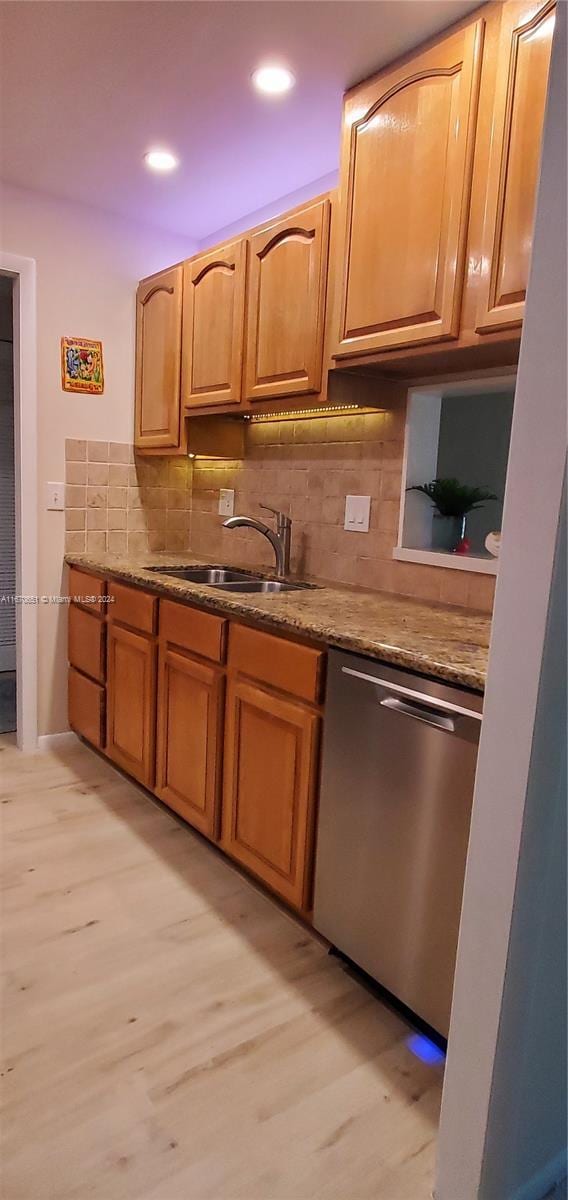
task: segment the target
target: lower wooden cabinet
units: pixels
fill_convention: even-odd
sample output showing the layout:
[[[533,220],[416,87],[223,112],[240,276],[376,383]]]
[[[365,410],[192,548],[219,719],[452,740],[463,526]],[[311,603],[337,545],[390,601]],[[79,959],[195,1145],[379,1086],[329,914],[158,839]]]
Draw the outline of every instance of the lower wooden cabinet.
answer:
[[[155,639],[121,626],[110,621],[108,626],[107,685],[107,753],[118,765],[147,787],[151,788],[154,781],[155,749],[156,651]]]
[[[103,749],[105,744],[105,688],[70,665],[68,679],[68,715],[70,727],[77,733],[99,749]]]
[[[311,883],[320,718],[318,714],[292,698],[285,698],[251,681],[236,676],[228,684],[226,711],[222,847],[292,906],[306,910],[311,904]]]
[[[223,617],[111,580],[107,586],[113,610],[101,618],[75,602],[69,608],[69,726],[208,838],[220,842],[221,848],[287,903],[307,917],[311,908],[323,677],[326,657],[321,649],[227,620]],[[89,577],[89,587],[107,588],[106,581]]]
[[[202,833],[215,840],[219,832],[224,676],[222,669],[200,660],[166,644],[159,647],[157,744],[155,792],[161,800],[177,812]]]

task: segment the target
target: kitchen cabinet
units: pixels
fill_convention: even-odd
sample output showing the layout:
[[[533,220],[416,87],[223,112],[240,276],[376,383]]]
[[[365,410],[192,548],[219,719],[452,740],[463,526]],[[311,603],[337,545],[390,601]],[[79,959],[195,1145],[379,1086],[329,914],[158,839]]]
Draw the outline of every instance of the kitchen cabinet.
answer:
[[[318,392],[321,388],[323,355],[330,213],[330,201],[325,199],[302,209],[254,234],[250,242],[249,292],[246,343],[245,395],[250,400]]]
[[[154,736],[156,649],[153,639],[110,621],[108,632],[107,731],[107,754],[122,768],[145,786],[152,787],[154,776]]]
[[[222,844],[226,852],[247,868],[287,902],[300,909],[309,907],[319,721],[319,715],[294,699],[285,698],[254,682],[241,678],[229,680],[226,713],[223,836]]]
[[[72,603],[69,607],[68,618],[68,660],[72,666],[98,683],[104,683],[106,675],[106,655],[105,622],[95,614],[84,610],[77,604]]]
[[[68,610],[68,713],[69,725],[73,730],[99,749],[104,748],[105,740],[106,623],[105,612],[106,583],[103,579],[73,568],[69,572],[69,596],[71,600]]]
[[[271,634],[192,605],[162,597],[111,578],[108,583],[72,568],[73,585],[82,604],[71,604],[69,646],[69,718],[71,727],[210,840],[306,918],[311,911],[325,652],[313,645]],[[97,594],[109,599],[101,617],[89,605]]]
[[[105,744],[105,688],[70,665],[68,676],[68,716],[70,728],[99,749],[103,749]]]
[[[157,598],[142,591],[113,582],[109,586],[110,601],[107,634],[107,753],[114,762],[149,789],[154,783],[155,753],[156,660],[157,654],[156,639],[153,635],[155,627]]]
[[[182,386],[183,403],[188,408],[218,405],[239,405],[242,397],[242,378],[247,248],[246,239],[242,238],[186,262],[184,269],[183,314]]]
[[[220,664],[224,656],[225,619],[164,599],[160,609],[156,775],[155,791],[159,798],[207,837],[217,839],[219,831],[222,752],[222,731],[224,712],[224,672]]]
[[[224,675],[221,670],[169,645],[159,647],[157,768],[155,791],[159,798],[207,837],[217,839],[220,810],[221,759]]]
[[[344,109],[338,249],[341,268],[339,272],[338,337],[333,351],[336,358],[456,338],[459,332],[484,21],[478,19],[348,92]]]
[[[230,630],[225,735],[222,848],[292,906],[307,911],[311,903],[316,792],[319,760],[320,711],[306,701],[315,700],[319,692],[322,654],[317,650],[246,627],[233,625]]]
[[[154,275],[139,284],[136,302],[137,323],[136,342],[135,446],[138,450],[179,449],[182,441],[182,424],[180,398],[180,359],[181,351],[183,267],[179,265]]]
[[[511,0],[502,7],[501,29],[498,46],[491,143],[486,175],[483,181],[486,192],[481,254],[482,278],[479,294],[476,329],[480,333],[521,325],[523,316],[532,245],[532,235],[555,8],[555,3],[518,3]]]

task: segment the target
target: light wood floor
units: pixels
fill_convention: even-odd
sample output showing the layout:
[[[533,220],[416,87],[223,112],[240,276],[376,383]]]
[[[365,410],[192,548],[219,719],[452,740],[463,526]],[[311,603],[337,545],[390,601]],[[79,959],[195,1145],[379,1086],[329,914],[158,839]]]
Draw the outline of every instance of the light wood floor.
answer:
[[[441,1085],[440,1069],[420,1064],[405,1047],[408,1026],[359,986],[315,938],[248,883],[215,852],[77,741],[56,752],[23,757],[4,737],[0,741],[1,812],[4,824],[2,954],[3,978],[3,1200],[402,1200],[425,1200],[430,1196]]]

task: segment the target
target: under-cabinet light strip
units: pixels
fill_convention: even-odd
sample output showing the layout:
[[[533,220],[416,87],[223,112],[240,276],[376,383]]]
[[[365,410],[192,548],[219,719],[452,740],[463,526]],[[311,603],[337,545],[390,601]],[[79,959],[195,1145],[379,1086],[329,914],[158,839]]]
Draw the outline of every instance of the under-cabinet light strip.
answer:
[[[258,413],[253,415],[245,414],[244,419],[253,423],[259,423],[265,421],[275,421],[288,419],[307,418],[316,418],[323,415],[333,414],[337,414],[349,411],[356,411],[360,409],[359,404],[345,404],[341,405],[326,406],[319,408],[299,410],[291,410],[280,412],[276,412]]]

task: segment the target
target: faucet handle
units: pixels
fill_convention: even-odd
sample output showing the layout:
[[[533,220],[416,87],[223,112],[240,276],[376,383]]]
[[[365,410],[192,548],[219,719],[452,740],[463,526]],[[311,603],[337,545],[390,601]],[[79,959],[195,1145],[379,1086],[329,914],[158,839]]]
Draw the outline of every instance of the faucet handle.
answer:
[[[277,519],[278,524],[282,524],[285,525],[291,523],[289,517],[281,511],[267,504],[259,503],[259,507],[272,513]]]

